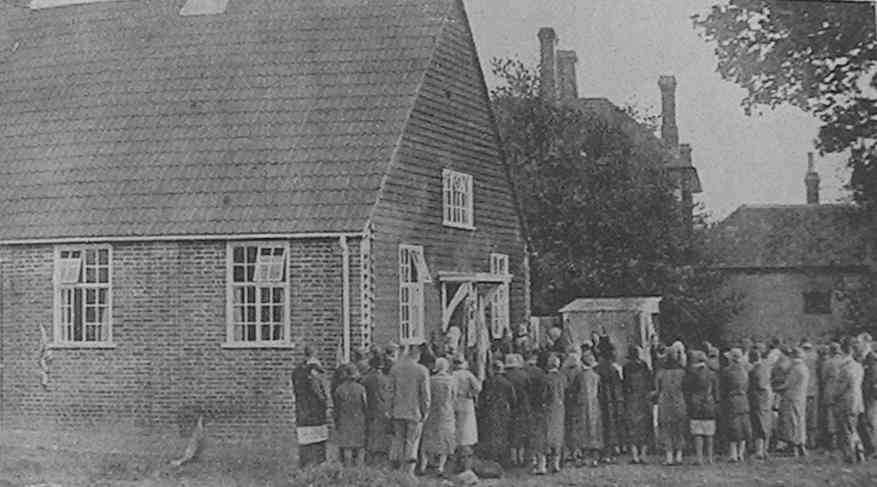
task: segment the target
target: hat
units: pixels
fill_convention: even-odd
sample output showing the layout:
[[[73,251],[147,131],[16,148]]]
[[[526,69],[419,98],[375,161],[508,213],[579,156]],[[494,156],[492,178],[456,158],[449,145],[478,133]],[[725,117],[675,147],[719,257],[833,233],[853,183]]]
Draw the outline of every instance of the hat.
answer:
[[[519,354],[512,353],[505,356],[505,368],[519,368],[523,366],[523,357]]]
[[[692,364],[696,364],[705,363],[707,359],[706,355],[703,351],[697,350],[693,350],[690,354]]]
[[[813,349],[813,345],[810,341],[806,341],[806,340],[802,342],[800,346],[803,350],[811,350]]]
[[[323,370],[321,363],[317,357],[311,357],[307,359],[306,364],[309,368],[313,368],[317,370],[322,372]]]
[[[743,359],[743,354],[742,349],[736,347],[732,348],[725,353],[725,357],[734,362],[738,362]]]

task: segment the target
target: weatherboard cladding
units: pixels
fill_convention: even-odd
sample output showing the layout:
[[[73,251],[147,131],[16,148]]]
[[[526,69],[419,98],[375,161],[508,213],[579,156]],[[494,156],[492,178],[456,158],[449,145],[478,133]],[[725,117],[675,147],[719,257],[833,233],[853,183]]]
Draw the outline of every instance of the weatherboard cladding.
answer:
[[[231,0],[224,14],[190,17],[178,15],[184,0],[143,0],[62,7],[36,11],[2,6],[6,31],[0,39],[0,212],[0,240],[54,238],[362,231],[378,196],[380,186],[412,108],[453,0]]]

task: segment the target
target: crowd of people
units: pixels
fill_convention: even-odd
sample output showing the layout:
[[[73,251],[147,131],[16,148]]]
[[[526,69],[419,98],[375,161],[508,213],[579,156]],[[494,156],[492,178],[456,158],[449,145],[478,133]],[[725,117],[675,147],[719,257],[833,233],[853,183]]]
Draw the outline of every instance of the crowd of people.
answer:
[[[331,394],[326,390],[319,361],[311,353],[294,374],[301,464],[324,462],[328,432],[326,417],[331,396],[339,458],[349,465],[390,463],[412,475],[434,469],[438,474],[471,469],[474,456],[507,467],[529,467],[535,475],[556,472],[567,466],[597,466],[629,456],[630,464],[648,463],[651,450],[662,451],[664,465],[682,465],[685,452],[693,452],[695,465],[714,462],[717,452],[727,455],[727,461],[764,460],[773,455],[805,456],[811,448],[840,451],[849,463],[877,456],[877,356],[871,335],[863,334],[816,346],[806,339],[791,345],[776,339],[764,344],[747,339],[722,351],[708,342],[694,348],[678,340],[667,347],[656,339],[646,347],[629,345],[623,365],[614,343],[604,334],[575,346],[559,328],[552,328],[545,345],[534,349],[523,344],[496,350],[483,380],[470,371],[467,360],[453,349],[437,353],[429,346],[376,348],[339,367],[331,381]]]

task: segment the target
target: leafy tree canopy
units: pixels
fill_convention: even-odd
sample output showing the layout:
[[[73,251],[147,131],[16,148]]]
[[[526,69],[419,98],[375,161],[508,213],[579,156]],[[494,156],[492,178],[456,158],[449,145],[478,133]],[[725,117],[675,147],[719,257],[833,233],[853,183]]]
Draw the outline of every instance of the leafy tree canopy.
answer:
[[[726,4],[714,6],[708,14],[693,17],[695,27],[706,40],[714,44],[718,62],[717,70],[724,78],[745,88],[748,93],[741,102],[747,114],[766,106],[772,108],[785,102],[818,116],[822,123],[816,144],[819,151],[831,153],[850,151],[849,165],[852,170],[849,186],[860,203],[871,205],[877,203],[877,45],[873,3],[766,0],[731,0]]]
[[[535,72],[517,60],[494,60],[493,71],[502,82],[491,94],[513,182],[521,204],[531,256],[533,306],[535,314],[551,314],[578,297],[661,295],[666,299],[662,314],[666,332],[702,339],[715,331],[730,309],[711,295],[718,281],[715,276],[697,269],[697,258],[682,216],[683,207],[674,195],[674,185],[663,168],[666,153],[660,144],[643,143],[643,135],[654,131],[654,119],[644,115],[639,121],[644,125],[631,124],[631,117],[642,113],[634,108],[614,109],[613,114],[584,110],[574,104],[547,103],[538,95],[539,81]]]

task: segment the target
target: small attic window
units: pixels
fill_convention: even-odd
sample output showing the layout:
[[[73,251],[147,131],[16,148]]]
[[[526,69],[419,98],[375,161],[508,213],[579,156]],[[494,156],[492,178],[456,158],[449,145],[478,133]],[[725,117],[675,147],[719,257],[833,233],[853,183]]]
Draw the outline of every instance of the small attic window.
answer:
[[[187,0],[187,1],[180,11],[180,15],[184,16],[207,15],[219,14],[224,13],[227,7],[229,0]]]
[[[119,0],[31,0],[29,5],[30,9],[35,10],[45,9],[49,8],[67,6],[88,4],[109,2]]]

